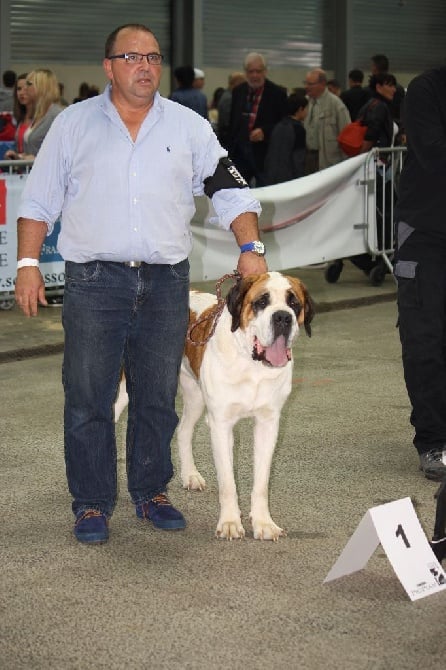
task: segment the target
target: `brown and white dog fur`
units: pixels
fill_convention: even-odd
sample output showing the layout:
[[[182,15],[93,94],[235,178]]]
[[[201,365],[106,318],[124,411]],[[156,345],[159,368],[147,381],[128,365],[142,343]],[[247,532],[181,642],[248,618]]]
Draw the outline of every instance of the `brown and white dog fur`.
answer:
[[[268,494],[270,469],[278,433],[281,410],[291,390],[293,365],[292,344],[302,325],[311,336],[311,323],[314,313],[313,303],[304,284],[298,279],[275,272],[270,272],[260,275],[253,275],[240,280],[228,293],[225,306],[216,325],[214,333],[209,337],[214,322],[213,318],[200,320],[215,311],[217,300],[215,295],[194,291],[190,292],[190,327],[197,323],[190,335],[193,342],[206,342],[197,346],[187,340],[180,375],[180,385],[183,397],[183,410],[177,433],[182,484],[186,489],[201,490],[205,489],[205,481],[196,468],[192,447],[194,427],[206,408],[219,490],[220,514],[216,530],[217,537],[232,539],[244,537],[233,469],[233,427],[243,417],[254,417],[254,479],[252,492],[250,517],[254,538],[276,541],[284,532],[272,519],[269,511]],[[128,400],[123,378],[115,406],[115,420],[117,421]]]
[[[177,433],[183,487],[202,490],[206,483],[195,466],[192,450],[193,431],[196,423],[206,408],[218,483],[220,511],[216,532],[217,537],[230,539],[243,537],[245,533],[241,520],[233,468],[233,427],[243,417],[254,417],[254,474],[250,515],[254,538],[276,541],[285,532],[272,520],[269,510],[268,492],[271,463],[278,434],[281,410],[291,390],[292,382],[292,345],[301,325],[311,335],[310,323],[314,315],[313,303],[304,284],[298,279],[274,271],[260,275],[253,275],[240,280],[228,293],[225,306],[213,334],[204,346],[195,346],[187,340],[180,376],[184,407]],[[190,324],[216,309],[216,299],[214,295],[191,291],[190,297]],[[205,341],[213,324],[213,318],[200,322],[190,335],[193,341]]]

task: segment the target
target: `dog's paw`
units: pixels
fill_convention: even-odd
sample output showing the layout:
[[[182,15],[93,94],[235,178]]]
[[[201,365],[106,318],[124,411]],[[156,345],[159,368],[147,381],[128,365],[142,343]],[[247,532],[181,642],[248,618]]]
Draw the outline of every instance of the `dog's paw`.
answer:
[[[277,541],[279,537],[283,537],[286,536],[286,532],[281,528],[275,524],[271,518],[268,520],[257,520],[251,519],[252,526],[253,530],[254,539],[262,540],[266,540]]]
[[[229,521],[224,521],[220,520],[217,526],[216,532],[215,534],[217,538],[221,538],[230,540],[237,539],[241,539],[245,537],[245,531],[240,519],[236,519]]]
[[[205,489],[206,485],[205,479],[204,479],[197,470],[187,475],[182,478],[183,487],[188,490],[194,490],[201,491]]]

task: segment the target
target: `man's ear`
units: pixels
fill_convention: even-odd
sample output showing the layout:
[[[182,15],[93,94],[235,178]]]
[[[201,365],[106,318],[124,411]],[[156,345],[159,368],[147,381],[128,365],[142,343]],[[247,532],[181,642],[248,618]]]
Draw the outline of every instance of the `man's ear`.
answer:
[[[113,75],[111,67],[111,60],[106,58],[104,58],[103,63],[103,68],[106,75],[109,80],[112,81],[113,77]]]

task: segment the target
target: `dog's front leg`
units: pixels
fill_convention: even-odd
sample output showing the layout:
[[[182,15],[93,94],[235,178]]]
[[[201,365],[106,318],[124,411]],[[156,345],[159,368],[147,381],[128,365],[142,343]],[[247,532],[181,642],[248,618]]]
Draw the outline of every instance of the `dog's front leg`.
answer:
[[[280,536],[286,535],[285,531],[274,523],[270,515],[268,499],[268,494],[271,464],[277,438],[279,425],[279,413],[266,420],[256,418],[254,433],[254,483],[251,498],[251,507],[250,518],[255,539],[270,540],[277,541]]]
[[[225,421],[217,421],[209,415],[209,421],[214,461],[216,469],[219,491],[220,515],[216,530],[216,536],[230,540],[245,537],[245,532],[241,520],[233,469],[233,425]]]

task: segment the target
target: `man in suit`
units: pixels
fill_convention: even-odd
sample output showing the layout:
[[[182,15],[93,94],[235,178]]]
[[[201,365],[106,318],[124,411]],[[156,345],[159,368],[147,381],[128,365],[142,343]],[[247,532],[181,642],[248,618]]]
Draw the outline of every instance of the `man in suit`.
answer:
[[[285,89],[275,84],[266,78],[267,67],[264,57],[257,53],[250,53],[245,57],[244,68],[247,81],[234,88],[232,95],[232,101],[229,134],[229,153],[237,167],[248,183],[257,186],[265,185],[264,170],[264,163],[271,134],[274,127],[287,113],[287,94]]]

